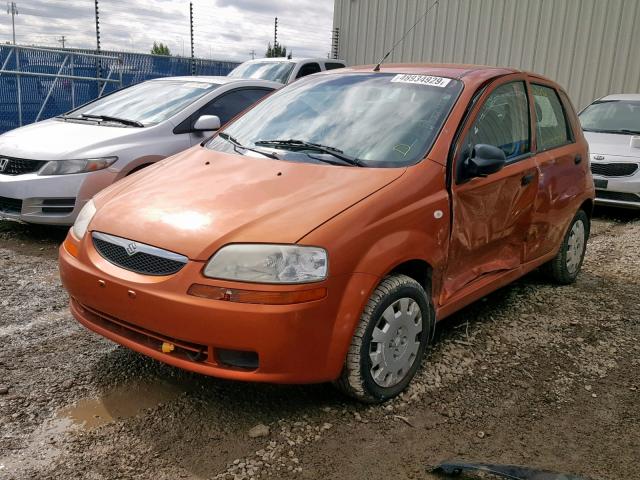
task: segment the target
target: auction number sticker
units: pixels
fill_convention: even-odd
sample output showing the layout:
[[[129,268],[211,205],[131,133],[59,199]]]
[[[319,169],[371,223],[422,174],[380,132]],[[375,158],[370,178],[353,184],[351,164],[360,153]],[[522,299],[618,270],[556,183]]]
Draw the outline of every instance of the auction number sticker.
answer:
[[[447,78],[441,77],[424,75],[408,74],[398,74],[390,81],[392,82],[407,83],[424,85],[429,86],[446,87],[451,80]]]

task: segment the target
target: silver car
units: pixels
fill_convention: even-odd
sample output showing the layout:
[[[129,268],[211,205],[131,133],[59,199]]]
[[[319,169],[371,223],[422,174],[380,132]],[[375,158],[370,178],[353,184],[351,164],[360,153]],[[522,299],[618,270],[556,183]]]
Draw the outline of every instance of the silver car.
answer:
[[[640,208],[640,94],[618,94],[607,96],[595,101],[581,112],[579,116],[591,153],[591,168],[596,189],[596,203],[629,208]]]
[[[102,189],[125,176],[201,142],[223,124],[282,84],[263,80],[236,79],[231,77],[194,77],[163,78],[147,81],[104,96],[64,115],[16,129],[0,135],[0,216],[31,223],[71,225],[86,202]]]

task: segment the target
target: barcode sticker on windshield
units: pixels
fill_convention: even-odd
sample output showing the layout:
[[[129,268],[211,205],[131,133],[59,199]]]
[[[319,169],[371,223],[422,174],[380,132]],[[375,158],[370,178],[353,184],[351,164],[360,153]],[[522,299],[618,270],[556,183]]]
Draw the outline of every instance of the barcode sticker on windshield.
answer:
[[[397,74],[390,82],[395,82],[417,84],[429,86],[444,87],[451,81],[451,79],[440,77],[424,75],[408,74]]]

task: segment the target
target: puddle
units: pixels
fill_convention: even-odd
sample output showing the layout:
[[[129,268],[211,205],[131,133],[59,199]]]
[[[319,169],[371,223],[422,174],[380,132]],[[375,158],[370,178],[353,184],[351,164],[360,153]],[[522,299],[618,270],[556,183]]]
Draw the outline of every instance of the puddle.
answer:
[[[92,429],[119,419],[134,417],[141,411],[175,399],[183,390],[177,386],[169,383],[157,381],[146,383],[132,383],[119,386],[97,398],[86,398],[79,401],[74,405],[61,410],[56,414],[56,418],[65,418],[71,420],[73,424],[80,425],[85,429]]]

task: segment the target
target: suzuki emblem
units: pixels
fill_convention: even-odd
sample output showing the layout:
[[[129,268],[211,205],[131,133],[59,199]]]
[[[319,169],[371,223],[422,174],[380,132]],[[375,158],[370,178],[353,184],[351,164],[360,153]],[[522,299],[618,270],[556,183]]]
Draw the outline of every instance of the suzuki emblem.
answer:
[[[7,158],[0,158],[0,172],[4,172],[7,167],[9,163],[9,159]]]
[[[130,256],[134,255],[137,251],[137,244],[134,242],[130,242],[126,247],[126,251],[129,256]]]
[[[605,158],[605,156],[601,155],[594,155],[593,158],[595,160],[604,160]]]

